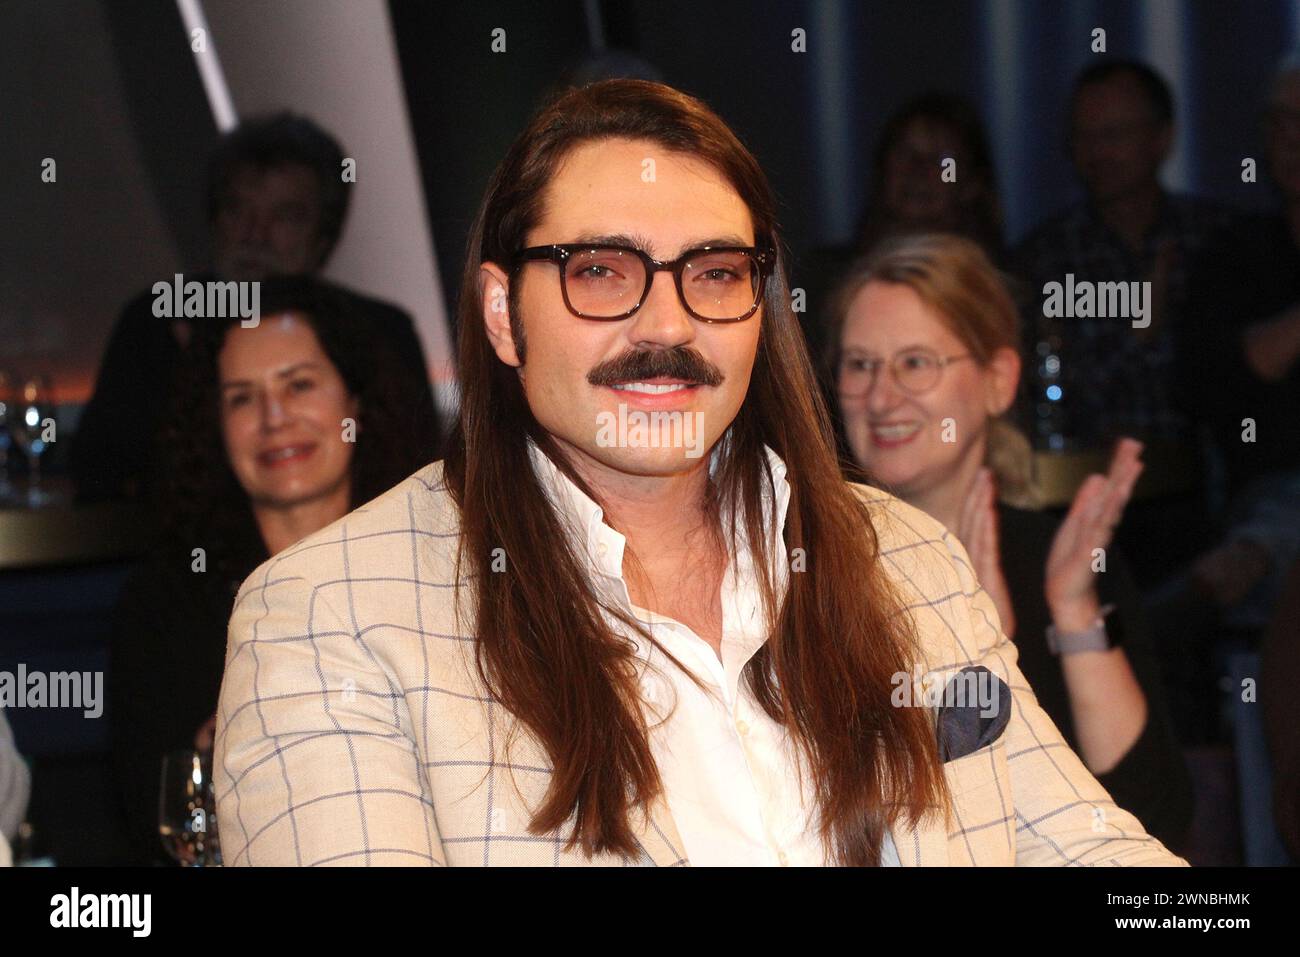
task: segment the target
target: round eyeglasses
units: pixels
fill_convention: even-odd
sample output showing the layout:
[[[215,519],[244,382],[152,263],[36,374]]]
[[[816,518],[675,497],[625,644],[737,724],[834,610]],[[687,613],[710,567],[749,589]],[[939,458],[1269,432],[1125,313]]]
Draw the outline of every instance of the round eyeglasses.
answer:
[[[937,386],[945,368],[953,362],[972,357],[969,353],[952,356],[942,356],[932,350],[924,348],[913,348],[900,351],[888,363],[891,374],[899,389],[911,395],[924,394]],[[838,375],[838,390],[842,396],[854,398],[866,395],[874,386],[877,374],[885,360],[854,355],[847,355],[841,358]]]
[[[711,323],[741,322],[755,314],[761,302],[766,279],[771,273],[775,258],[773,250],[756,247],[714,246],[689,250],[673,261],[657,261],[639,248],[615,245],[553,244],[523,249],[516,258],[515,271],[533,260],[558,264],[562,296],[568,310],[578,318],[608,321],[629,318],[646,302],[656,272],[667,270],[673,274],[680,302],[693,319]]]

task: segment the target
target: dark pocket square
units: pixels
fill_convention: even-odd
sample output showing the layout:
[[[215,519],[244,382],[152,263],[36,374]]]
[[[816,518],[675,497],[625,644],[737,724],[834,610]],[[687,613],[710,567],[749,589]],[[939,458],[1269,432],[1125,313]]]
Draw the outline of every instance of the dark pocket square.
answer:
[[[941,758],[946,763],[968,755],[996,741],[1009,723],[1012,705],[1010,688],[1000,678],[983,666],[968,666],[952,678],[946,686],[938,709],[937,734]]]

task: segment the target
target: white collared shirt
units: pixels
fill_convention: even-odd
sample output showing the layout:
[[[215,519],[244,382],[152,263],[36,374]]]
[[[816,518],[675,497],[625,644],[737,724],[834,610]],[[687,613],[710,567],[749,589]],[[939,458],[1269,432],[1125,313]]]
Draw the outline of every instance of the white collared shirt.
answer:
[[[739,677],[745,665],[767,639],[759,582],[742,525],[737,538],[741,552],[731,557],[721,588],[723,620],[720,656],[685,624],[632,605],[621,569],[626,538],[603,522],[603,510],[564,476],[532,442],[529,449],[539,480],[570,524],[579,552],[588,556],[593,583],[624,610],[643,623],[659,643],[693,673],[713,694],[706,694],[659,651],[638,635],[629,635],[641,663],[642,699],[651,728],[649,742],[665,788],[667,803],[692,866],[820,866],[828,862],[816,828],[816,810],[807,763],[803,763],[803,788],[796,770],[800,758],[786,731],[768,716]],[[782,532],[790,496],[786,465],[774,451],[765,447],[776,496],[774,518],[768,524],[779,585],[784,588],[787,560]],[[881,856],[883,865],[899,865],[896,847],[887,831]],[[773,517],[773,502],[764,500],[765,513]],[[622,624],[611,618],[610,625],[623,634]]]

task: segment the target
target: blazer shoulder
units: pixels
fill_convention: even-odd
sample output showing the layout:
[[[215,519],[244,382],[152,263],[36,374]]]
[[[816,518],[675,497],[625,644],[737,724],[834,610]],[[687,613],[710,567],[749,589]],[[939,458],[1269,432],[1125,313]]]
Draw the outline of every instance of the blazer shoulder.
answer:
[[[993,605],[980,586],[964,547],[953,533],[927,513],[882,490],[850,482],[854,490],[867,505],[878,545],[881,567],[895,587],[900,600],[913,617],[927,658],[933,662],[970,661],[997,643],[1001,630]]]
[[[873,528],[877,536],[882,553],[907,549],[930,551],[938,550],[949,560],[952,556],[951,542],[956,540],[944,525],[922,510],[879,488],[857,483],[848,483],[850,487],[867,506]]]
[[[458,510],[443,480],[442,461],[427,465],[387,491],[265,561],[249,575],[241,587],[236,607],[251,589],[262,588],[271,580],[300,579],[314,586],[389,574],[409,574],[412,551],[423,561],[444,557],[448,548],[454,548],[459,535]],[[407,548],[396,547],[406,542]]]

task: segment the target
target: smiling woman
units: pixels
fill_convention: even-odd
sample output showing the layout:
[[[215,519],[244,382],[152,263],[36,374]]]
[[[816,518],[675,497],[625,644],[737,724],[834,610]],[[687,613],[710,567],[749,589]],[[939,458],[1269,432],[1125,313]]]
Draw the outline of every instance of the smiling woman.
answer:
[[[359,401],[325,352],[307,314],[294,310],[273,316],[255,329],[229,329],[218,357],[221,428],[229,464],[250,501],[262,536],[271,554],[348,512],[351,489],[351,469]]]
[[[949,234],[924,234],[887,241],[848,273],[835,308],[835,379],[846,441],[856,463],[878,484],[942,522],[967,548],[976,577],[995,603],[1003,632],[1016,640],[1023,672],[1065,738],[1121,806],[1135,814],[1153,835],[1174,846],[1184,840],[1193,807],[1190,781],[1162,703],[1161,682],[1138,595],[1111,537],[1141,466],[1137,441],[1121,443],[1108,477],[1092,476],[1081,488],[1066,520],[1023,507],[1032,487],[1024,470],[1029,444],[1003,416],[1015,393],[1019,373],[1017,309],[993,266],[974,242]],[[1098,551],[1110,562],[1097,564]]]
[[[161,858],[155,814],[161,754],[191,746],[215,710],[224,657],[227,622],[237,584],[260,562],[367,501],[437,456],[437,437],[404,428],[411,411],[401,399],[385,339],[359,319],[332,288],[306,278],[268,280],[262,284],[262,322],[244,329],[236,316],[196,328],[189,363],[182,371],[168,439],[168,483],[163,516],[168,532],[164,544],[128,582],[115,619],[112,653],[115,764],[137,860]]]

